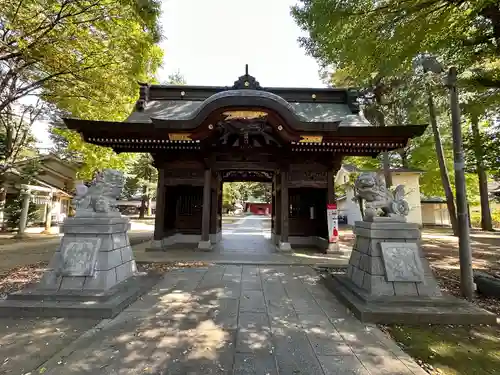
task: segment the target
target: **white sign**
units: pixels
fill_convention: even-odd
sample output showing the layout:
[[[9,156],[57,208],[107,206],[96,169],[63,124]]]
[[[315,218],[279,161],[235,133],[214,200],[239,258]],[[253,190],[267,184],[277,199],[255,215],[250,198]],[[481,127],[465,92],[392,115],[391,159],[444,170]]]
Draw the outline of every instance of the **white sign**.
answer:
[[[339,235],[338,228],[338,213],[337,206],[334,202],[334,204],[327,204],[327,218],[329,237],[328,236],[329,243],[334,243],[338,242]]]

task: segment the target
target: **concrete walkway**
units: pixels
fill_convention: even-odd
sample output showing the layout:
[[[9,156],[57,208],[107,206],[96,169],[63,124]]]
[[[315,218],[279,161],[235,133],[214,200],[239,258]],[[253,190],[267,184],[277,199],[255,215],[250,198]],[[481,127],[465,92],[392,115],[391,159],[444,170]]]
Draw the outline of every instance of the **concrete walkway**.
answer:
[[[196,269],[179,269],[167,273],[151,292],[141,298],[114,319],[102,321],[38,367],[33,373],[55,374],[228,374],[336,375],[359,374],[421,375],[426,373],[377,328],[359,323],[318,281],[318,277],[311,268],[302,266],[240,266],[230,265]]]
[[[348,263],[351,247],[347,244],[339,244],[343,254],[325,254],[314,248],[295,248],[289,253],[278,252],[271,242],[271,234],[270,229],[264,228],[265,222],[268,218],[258,215],[245,217],[232,224],[227,224],[223,226],[221,242],[210,251],[199,251],[194,246],[183,248],[177,248],[160,251],[147,252],[146,249],[150,246],[148,242],[133,248],[137,261],[152,262],[183,262],[202,261],[221,264],[231,264],[292,265],[296,264],[313,265],[319,264],[323,265],[344,266]]]
[[[268,255],[277,252],[271,241],[270,229],[264,229],[264,221],[269,218],[258,216],[247,216],[234,223],[223,225],[222,232],[222,241],[214,248],[214,253],[231,254],[235,254]]]

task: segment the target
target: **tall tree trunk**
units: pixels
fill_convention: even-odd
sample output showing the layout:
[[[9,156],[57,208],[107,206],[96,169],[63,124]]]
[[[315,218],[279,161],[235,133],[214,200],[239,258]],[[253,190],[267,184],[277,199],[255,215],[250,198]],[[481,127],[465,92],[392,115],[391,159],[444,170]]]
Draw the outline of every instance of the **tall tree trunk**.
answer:
[[[5,209],[7,191],[3,183],[0,186],[0,231],[3,231],[5,228]]]
[[[479,186],[481,210],[481,228],[486,231],[493,231],[493,227],[488,195],[488,188],[487,175],[484,167],[483,158],[484,157],[481,145],[481,140],[479,128],[479,117],[475,114],[471,116],[471,127],[473,138],[474,149],[476,161],[476,168],[479,182]]]
[[[438,163],[439,165],[441,178],[445,195],[450,218],[454,235],[458,237],[458,223],[456,210],[453,193],[451,187],[447,167],[445,161],[440,132],[438,127],[435,107],[432,93],[429,86],[427,84],[427,90],[428,102],[430,121],[433,132]]]
[[[150,217],[152,216],[152,200],[150,196],[149,195],[148,193],[147,206],[147,216]]]
[[[143,219],[145,218],[147,199],[148,199],[147,194],[147,187],[145,184],[143,187],[143,192],[139,214],[139,219]]]

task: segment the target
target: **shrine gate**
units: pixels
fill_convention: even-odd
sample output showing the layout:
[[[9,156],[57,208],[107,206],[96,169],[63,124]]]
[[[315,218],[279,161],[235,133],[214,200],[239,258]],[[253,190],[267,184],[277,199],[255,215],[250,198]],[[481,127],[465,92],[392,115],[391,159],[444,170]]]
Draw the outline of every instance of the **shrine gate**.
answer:
[[[117,152],[150,152],[159,174],[153,247],[167,249],[176,243],[193,244],[207,249],[220,240],[222,223],[222,184],[227,181],[259,181],[272,183],[272,240],[279,249],[286,250],[295,245],[312,245],[329,250],[326,205],[335,202],[334,177],[344,157],[349,155],[375,157],[381,152],[405,147],[410,138],[422,135],[426,125],[413,125],[382,127],[373,127],[360,115],[356,91],[340,88],[264,88],[247,72],[229,87],[158,85],[141,84],[139,98],[131,115],[123,122],[94,121],[69,118],[65,119],[66,126],[81,133],[85,141],[97,145],[110,147]]]

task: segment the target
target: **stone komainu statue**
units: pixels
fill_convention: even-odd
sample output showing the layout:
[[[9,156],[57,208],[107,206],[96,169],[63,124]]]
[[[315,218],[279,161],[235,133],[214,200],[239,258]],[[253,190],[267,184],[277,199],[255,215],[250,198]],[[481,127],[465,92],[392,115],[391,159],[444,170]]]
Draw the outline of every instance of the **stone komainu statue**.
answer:
[[[111,169],[105,169],[101,172],[98,172],[93,180],[88,187],[83,184],[76,185],[76,194],[73,200],[73,205],[75,206],[76,216],[80,216],[86,213],[90,214],[95,213],[108,214],[119,213],[116,204],[116,200],[121,194],[125,181],[123,172]]]
[[[403,218],[407,216],[409,212],[409,206],[407,202],[404,198],[405,193],[403,185],[398,185],[392,193],[386,186],[384,176],[381,172],[364,172],[359,175],[354,185],[355,191],[355,195],[354,200],[359,201],[363,200],[365,203],[365,215],[364,220],[373,220],[374,217],[379,216],[399,218]]]

